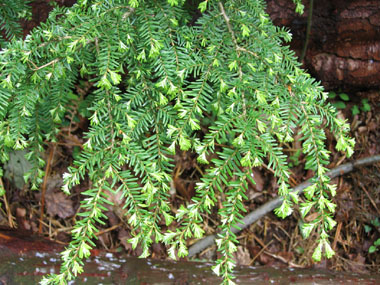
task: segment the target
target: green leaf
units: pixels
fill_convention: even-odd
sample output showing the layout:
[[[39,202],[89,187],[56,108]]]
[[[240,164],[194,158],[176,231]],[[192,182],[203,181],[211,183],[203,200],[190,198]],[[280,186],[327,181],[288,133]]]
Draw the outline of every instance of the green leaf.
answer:
[[[371,220],[371,224],[376,227],[380,227],[380,220],[377,216],[376,218]]]
[[[320,261],[322,256],[322,251],[323,243],[321,240],[318,245],[315,249],[313,253],[312,258],[316,261]]]
[[[367,99],[362,99],[361,101],[362,105],[361,108],[364,112],[368,112],[372,109],[371,108],[370,104],[369,104]]]
[[[345,93],[340,93],[339,95],[340,99],[342,99],[344,101],[349,101],[350,100],[349,96]]]
[[[218,276],[220,276],[221,264],[219,264],[214,266],[213,265],[212,269],[214,273]]]
[[[242,24],[241,27],[241,29],[243,37],[249,37],[250,35],[250,29],[244,24]]]
[[[257,99],[260,104],[267,104],[266,96],[265,93],[259,90],[256,90],[255,94],[256,94]]]
[[[208,164],[209,162],[206,156],[206,152],[202,152],[197,158],[197,161],[202,164]]]
[[[199,120],[191,118],[189,120],[189,124],[192,130],[200,130]]]
[[[377,251],[378,250],[376,246],[372,245],[373,246],[370,246],[368,251],[369,253],[373,253]]]
[[[282,218],[286,218],[288,216],[292,213],[292,209],[289,204],[286,200],[284,200],[281,206],[275,209],[275,211],[274,211],[276,215]]]
[[[191,144],[190,140],[183,135],[181,135],[179,139],[179,143],[181,150],[187,151],[188,150],[191,148]]]
[[[328,98],[333,99],[338,95],[334,92],[332,91],[330,92],[328,92]]]
[[[115,85],[119,84],[121,80],[121,76],[117,73],[113,71],[109,71],[110,77],[114,85],[115,83]]]
[[[327,199],[325,200],[325,204],[331,213],[334,213],[335,212],[336,204],[333,203]]]
[[[179,247],[178,252],[178,256],[180,257],[184,257],[188,255],[188,251],[186,245],[182,242],[181,241]]]
[[[265,133],[266,131],[266,125],[261,121],[257,119],[256,121],[257,125],[257,127],[261,133]]]
[[[4,145],[10,148],[13,147],[14,143],[14,142],[11,136],[9,134],[5,136],[4,139]]]
[[[324,244],[325,255],[327,258],[331,258],[335,253],[333,249],[331,247],[328,241],[326,240],[325,239]]]
[[[77,275],[82,273],[83,271],[83,266],[80,265],[77,261],[73,261],[72,269],[74,276],[78,276]]]
[[[228,66],[228,67],[230,71],[237,70],[238,67],[237,62],[236,60],[232,61]]]
[[[110,89],[112,86],[108,79],[107,80],[107,76],[105,73],[101,78],[99,82],[98,81],[98,86],[105,89]]]
[[[305,217],[310,211],[314,205],[316,203],[312,202],[308,202],[304,203],[301,203],[300,212],[303,218],[305,218]]]
[[[175,140],[168,148],[168,150],[171,154],[175,154],[176,152],[176,147],[175,149],[176,144]]]
[[[240,162],[242,166],[247,167],[252,167],[252,161],[251,163],[252,157],[251,159],[251,154],[250,152],[246,152],[248,153],[242,158]]]
[[[344,109],[346,108],[346,104],[344,102],[340,101],[335,101],[337,102],[333,102],[332,104],[335,108],[340,109]]]
[[[355,105],[351,108],[352,114],[353,115],[355,115],[353,116],[360,114],[360,110],[358,106],[356,105]]]
[[[136,236],[128,240],[129,243],[131,243],[133,249],[135,249],[137,247],[139,240],[139,236]]]
[[[204,231],[198,224],[194,224],[193,227],[194,237],[198,239],[202,238],[204,233]]]
[[[90,252],[91,248],[87,243],[83,242],[82,242],[79,248],[78,254],[80,258],[86,258],[90,256]]]
[[[174,219],[175,218],[171,215],[165,212],[162,212],[163,215],[165,219],[166,225],[167,226],[169,226],[171,224]]]
[[[305,188],[303,192],[307,199],[310,200],[311,200],[313,196],[314,198],[314,194],[317,188],[317,184],[313,184],[311,185],[306,188]]]
[[[301,233],[303,237],[304,238],[310,237],[309,236],[311,232],[314,228],[315,227],[315,223],[302,223],[300,226]]]
[[[206,11],[207,7],[207,4],[208,0],[201,2],[200,3],[198,6],[198,8],[202,13]]]
[[[244,135],[242,134],[239,135],[239,136],[234,139],[232,143],[233,143],[234,146],[243,146],[245,143],[244,139]]]
[[[12,89],[13,87],[12,81],[11,78],[11,74],[8,74],[5,79],[2,80],[2,84],[1,84],[3,88],[5,88]]]
[[[178,0],[168,0],[168,2],[171,6],[175,6],[178,5]]]
[[[368,234],[372,229],[372,227],[367,225],[364,225],[365,234],[366,232]]]
[[[331,217],[327,216],[326,215],[325,219],[328,225],[328,229],[330,230],[334,228],[336,225],[337,224],[336,221],[334,221]]]

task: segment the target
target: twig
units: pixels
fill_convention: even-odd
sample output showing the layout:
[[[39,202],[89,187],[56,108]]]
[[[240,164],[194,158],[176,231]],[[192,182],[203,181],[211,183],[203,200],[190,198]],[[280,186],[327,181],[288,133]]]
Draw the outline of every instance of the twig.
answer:
[[[224,18],[227,25],[227,27],[230,33],[236,49],[237,49],[238,45],[234,32],[230,24],[230,20],[225,11],[224,8],[223,4],[220,2],[219,1],[219,6],[221,13]]]
[[[259,253],[256,254],[251,261],[249,265],[253,265],[255,261],[265,250],[273,241],[272,239],[271,241],[262,248],[259,252]]]
[[[111,231],[123,225],[123,223],[121,222],[118,224],[114,225],[109,228],[103,230],[96,233],[95,232],[95,236],[97,236],[97,237],[103,234]]]
[[[44,68],[53,64],[57,63],[59,61],[58,57],[57,59],[55,59],[51,61],[50,62],[43,65],[32,70],[35,71],[36,71]]]
[[[307,20],[307,24],[306,37],[304,45],[300,59],[301,64],[302,63],[305,57],[309,41],[311,29],[312,21],[313,8],[313,4],[314,0],[310,0],[309,7],[309,11]]]
[[[55,150],[55,143],[52,148],[50,150],[49,157],[47,163],[44,180],[43,182],[41,194],[41,207],[39,224],[39,228],[38,233],[41,234],[42,234],[42,223],[44,214],[45,198],[46,189],[47,181],[49,176],[50,168]]]
[[[7,199],[6,194],[7,193],[4,193],[3,198],[6,210],[6,212],[8,219],[8,223],[11,228],[16,228],[17,226],[14,222],[14,217],[12,215],[10,208],[10,206]],[[0,177],[0,188],[1,186],[4,190],[5,191],[4,185],[2,180]]]
[[[265,215],[281,205],[284,198],[280,196],[275,198],[253,211],[243,218],[242,223],[237,224],[236,228],[232,226],[231,230],[234,234],[246,228],[250,225],[258,220]],[[338,176],[343,175],[352,171],[356,168],[380,162],[380,155],[376,155],[341,165],[329,171],[327,174],[330,178],[334,178]],[[191,257],[213,244],[216,237],[216,234],[210,235],[200,240],[194,244],[189,248],[189,252],[188,257]],[[312,185],[309,179],[308,181],[302,183],[293,189],[293,192],[299,194],[306,188]]]
[[[287,260],[283,257],[279,255],[276,255],[272,253],[265,250],[264,251],[265,254],[270,256],[290,266],[290,267],[297,268],[304,268],[304,266],[296,264],[292,262]]]
[[[265,246],[264,242],[254,234],[252,233],[253,238],[264,248]]]
[[[371,203],[376,210],[379,215],[380,215],[380,212],[376,204],[372,198],[369,194],[368,192],[362,184],[360,181],[359,184],[360,188],[364,191]]]
[[[342,226],[342,222],[338,222],[340,223],[338,224],[334,239],[332,247],[333,250],[335,251],[337,243],[340,238],[340,234]]]

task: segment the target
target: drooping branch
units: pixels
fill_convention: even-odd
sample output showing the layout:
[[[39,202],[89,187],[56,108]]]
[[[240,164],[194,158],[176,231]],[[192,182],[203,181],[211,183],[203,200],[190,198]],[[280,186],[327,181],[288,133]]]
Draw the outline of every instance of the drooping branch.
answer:
[[[238,59],[240,56],[240,48],[236,39],[235,34],[231,26],[229,17],[228,16],[225,11],[223,4],[220,2],[219,1],[219,6],[221,14],[222,14],[227,26],[229,32],[233,41]],[[242,92],[241,95],[242,95],[243,109],[243,115],[245,116],[247,111],[244,92]],[[239,80],[242,80],[243,74],[241,65],[239,65]]]
[[[273,210],[281,205],[284,197],[278,197],[273,199],[247,215],[243,218],[242,222],[236,226],[241,229],[240,230],[234,227],[230,230],[235,233],[246,228],[250,225],[258,220]],[[327,174],[330,178],[334,178],[348,173],[352,171],[356,168],[380,162],[380,155],[375,155],[377,156],[373,156],[361,159],[341,165],[330,170]],[[188,256],[191,257],[195,255],[213,244],[217,234],[213,234],[206,237],[200,240],[194,244],[189,248],[189,252]],[[309,180],[300,184],[292,190],[298,194],[300,194],[306,188],[312,184]]]

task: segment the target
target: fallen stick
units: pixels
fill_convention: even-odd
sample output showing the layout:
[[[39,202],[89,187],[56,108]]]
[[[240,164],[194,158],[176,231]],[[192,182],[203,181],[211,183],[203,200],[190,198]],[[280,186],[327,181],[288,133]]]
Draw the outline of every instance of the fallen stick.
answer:
[[[242,223],[237,224],[238,229],[234,227],[231,228],[232,233],[236,233],[244,229],[265,215],[281,205],[283,198],[279,196],[266,203],[250,213],[242,219]],[[357,161],[344,164],[330,170],[327,174],[330,178],[335,178],[335,177],[343,175],[352,171],[356,168],[380,162],[380,154],[375,156],[369,157],[357,160]],[[206,237],[198,241],[189,248],[189,252],[188,257],[191,257],[195,255],[213,244],[217,234],[213,234]],[[311,185],[310,180],[302,183],[295,187],[293,191],[299,194],[306,188]]]

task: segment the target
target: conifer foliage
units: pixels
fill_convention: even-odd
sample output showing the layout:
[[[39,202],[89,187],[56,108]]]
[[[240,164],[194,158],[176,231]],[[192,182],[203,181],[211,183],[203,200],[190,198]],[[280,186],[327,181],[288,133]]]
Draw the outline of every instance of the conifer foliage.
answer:
[[[28,19],[31,15],[31,10],[28,5],[30,1],[28,0],[0,0],[0,30],[1,34],[0,39],[0,48],[4,46],[5,43],[15,37],[20,37],[22,33],[21,25],[19,21],[22,19]]]
[[[306,238],[315,229],[320,235],[313,258],[317,260],[323,255],[330,257],[333,253],[328,240],[328,232],[335,224],[333,217],[335,206],[331,200],[336,188],[329,184],[325,166],[329,161],[329,153],[324,144],[326,127],[336,136],[337,149],[352,154],[354,142],[348,136],[348,125],[336,116],[336,110],[325,102],[326,95],[319,84],[302,70],[293,53],[281,43],[291,40],[289,32],[274,26],[265,12],[263,0],[197,1],[173,0],[81,0],[71,8],[56,8],[49,14],[49,19],[22,41],[13,41],[0,53],[0,150],[2,163],[6,161],[12,149],[28,149],[27,157],[35,167],[24,176],[36,190],[44,175],[42,154],[46,142],[55,142],[72,100],[76,98],[74,84],[80,80],[88,80],[93,84],[92,92],[85,97],[90,126],[82,152],[64,176],[63,191],[70,196],[70,189],[88,176],[92,182],[91,187],[82,193],[81,211],[72,234],[72,241],[62,254],[61,274],[46,276],[42,284],[65,284],[83,271],[83,259],[90,255],[98,225],[105,223],[105,205],[109,203],[106,192],[121,192],[127,209],[127,220],[132,230],[130,241],[135,248],[139,243],[143,249],[142,257],[148,257],[152,242],[164,242],[172,258],[187,256],[186,239],[203,237],[202,214],[215,210],[217,193],[223,193],[223,206],[219,209],[220,231],[216,244],[222,256],[213,268],[226,284],[233,284],[234,253],[238,242],[236,236],[230,229],[239,222],[245,209],[243,204],[252,167],[266,164],[274,171],[284,203],[275,212],[283,218],[291,214],[293,204],[299,200],[288,186],[289,171],[286,154],[282,150],[282,143],[292,141],[296,129],[301,136],[302,149],[306,159],[306,168],[315,172],[313,185],[306,189],[304,202],[300,206],[303,217],[312,210],[319,213],[316,219],[303,225],[302,232]],[[198,163],[207,165],[207,170],[196,187],[196,197],[173,213],[169,203],[170,181],[174,166],[173,155],[179,150],[196,152]],[[164,231],[160,226],[162,220],[170,224],[175,220],[178,225],[175,231]],[[213,119],[204,125],[206,116]],[[295,1],[300,11],[300,1]]]

